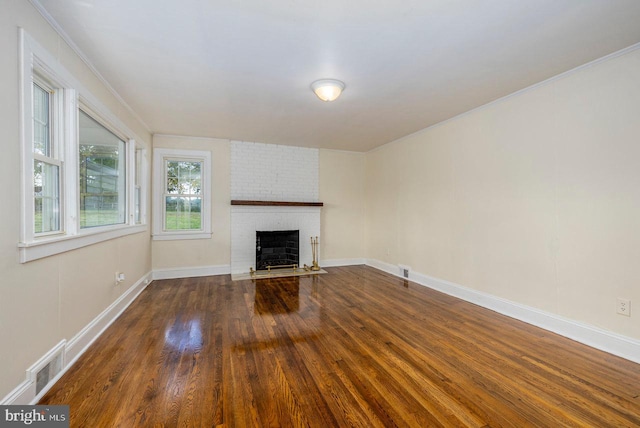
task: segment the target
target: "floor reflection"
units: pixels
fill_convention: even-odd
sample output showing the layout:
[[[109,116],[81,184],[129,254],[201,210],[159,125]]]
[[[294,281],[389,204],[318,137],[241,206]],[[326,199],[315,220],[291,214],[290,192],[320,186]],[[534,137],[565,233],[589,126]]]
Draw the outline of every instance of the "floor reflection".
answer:
[[[300,277],[290,277],[281,279],[271,279],[257,280],[255,286],[255,297],[254,312],[257,314],[280,314],[296,312],[299,310]]]
[[[165,343],[176,349],[185,350],[197,350],[202,348],[203,343],[200,319],[195,318],[183,323],[176,322],[169,328],[165,330]]]

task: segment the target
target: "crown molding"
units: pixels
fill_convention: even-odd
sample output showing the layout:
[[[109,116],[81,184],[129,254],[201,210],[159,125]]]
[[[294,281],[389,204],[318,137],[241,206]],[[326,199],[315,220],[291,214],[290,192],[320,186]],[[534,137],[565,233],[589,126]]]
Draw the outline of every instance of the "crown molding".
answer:
[[[33,6],[72,50],[85,64],[115,98],[118,102],[122,104],[131,115],[146,129],[149,134],[154,134],[149,126],[118,93],[108,81],[98,70],[79,47],[75,43],[67,33],[62,28],[56,20],[55,20],[38,0],[29,0]]]

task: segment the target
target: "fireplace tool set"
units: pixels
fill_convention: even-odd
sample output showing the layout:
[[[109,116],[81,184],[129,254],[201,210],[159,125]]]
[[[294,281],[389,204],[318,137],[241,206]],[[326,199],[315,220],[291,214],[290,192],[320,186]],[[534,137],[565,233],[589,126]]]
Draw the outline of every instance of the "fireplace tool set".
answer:
[[[312,266],[307,266],[305,263],[304,268],[306,270],[315,271],[319,271],[320,269],[317,258],[318,252],[318,238],[316,235],[315,240],[312,236],[311,238],[312,258],[313,256]]]

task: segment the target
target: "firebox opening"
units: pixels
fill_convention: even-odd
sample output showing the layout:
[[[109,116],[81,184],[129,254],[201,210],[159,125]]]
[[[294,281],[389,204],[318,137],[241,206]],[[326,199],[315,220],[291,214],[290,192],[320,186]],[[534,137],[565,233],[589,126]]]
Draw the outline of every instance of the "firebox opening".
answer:
[[[290,230],[288,231],[256,231],[256,270],[266,270],[268,266],[299,265],[299,230]]]

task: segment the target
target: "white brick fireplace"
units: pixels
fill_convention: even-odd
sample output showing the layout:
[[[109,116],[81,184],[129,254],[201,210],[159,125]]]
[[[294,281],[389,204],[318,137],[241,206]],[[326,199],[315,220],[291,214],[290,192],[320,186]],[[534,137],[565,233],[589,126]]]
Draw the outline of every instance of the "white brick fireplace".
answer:
[[[231,145],[231,200],[295,202],[318,202],[318,150],[306,148],[233,141]],[[231,206],[231,274],[247,273],[250,267],[255,268],[256,231],[269,231],[300,230],[300,264],[311,264],[312,260],[310,237],[320,236],[320,207],[298,206],[242,206]]]

